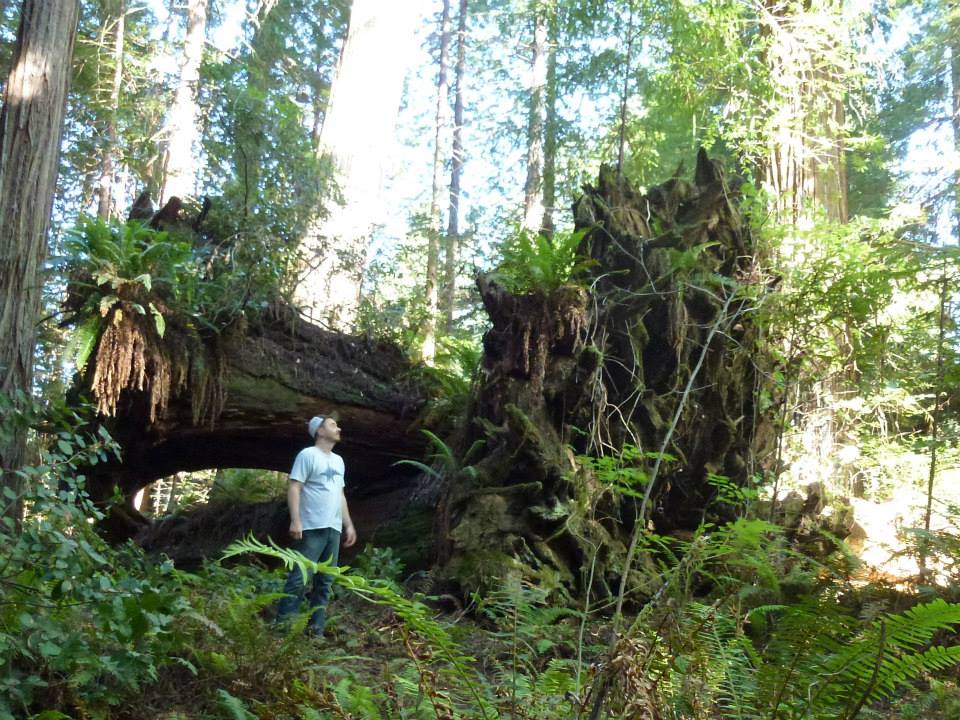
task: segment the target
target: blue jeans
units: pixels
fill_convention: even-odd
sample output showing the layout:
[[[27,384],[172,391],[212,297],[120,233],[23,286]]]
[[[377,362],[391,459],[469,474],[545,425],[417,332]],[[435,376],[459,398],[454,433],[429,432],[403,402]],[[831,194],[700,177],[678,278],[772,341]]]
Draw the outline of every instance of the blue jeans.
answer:
[[[312,562],[325,561],[333,565],[338,563],[341,532],[330,528],[303,530],[302,539],[293,547]],[[307,629],[309,633],[319,635],[323,633],[325,622],[325,611],[333,578],[327,574],[309,572],[308,577],[313,575],[313,583],[308,597],[310,606],[313,610]],[[288,576],[283,589],[287,597],[281,599],[278,604],[277,622],[286,622],[298,611],[303,598],[304,590],[303,576],[299,567],[295,567]]]

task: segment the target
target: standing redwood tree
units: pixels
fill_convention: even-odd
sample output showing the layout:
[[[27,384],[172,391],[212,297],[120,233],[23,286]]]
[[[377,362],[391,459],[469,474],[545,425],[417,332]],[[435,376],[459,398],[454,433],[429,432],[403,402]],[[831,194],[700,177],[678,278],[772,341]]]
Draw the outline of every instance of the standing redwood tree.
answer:
[[[445,252],[444,292],[441,304],[441,312],[445,320],[445,327],[447,334],[453,330],[453,314],[456,291],[457,257],[459,238],[459,209],[461,189],[461,181],[464,163],[463,139],[465,70],[466,52],[466,28],[468,8],[467,0],[460,0],[459,7],[457,38],[457,58],[455,68],[455,91],[453,141],[451,161],[451,180],[449,190],[449,202],[448,225]]]
[[[118,119],[123,70],[126,0],[111,0],[104,9],[103,30],[103,41],[112,43],[112,79],[110,87],[110,96],[107,120],[105,129],[106,143],[102,151],[99,180],[97,193],[98,201],[97,218],[107,221],[111,218],[113,204],[112,190],[118,159]]]
[[[351,327],[357,319],[362,279],[367,260],[367,248],[373,227],[384,220],[387,210],[383,203],[382,186],[386,160],[398,117],[406,71],[413,54],[418,3],[371,0],[352,0],[348,26],[319,139],[321,159],[332,173],[339,193],[338,201],[319,209],[300,246],[304,264],[294,298],[298,306],[314,321],[342,329]]]
[[[546,110],[546,93],[548,73],[548,51],[547,47],[549,18],[548,14],[552,13],[551,3],[534,0],[531,4],[533,15],[533,36],[531,60],[530,95],[528,113],[527,152],[524,212],[523,227],[531,232],[538,232],[542,227],[544,214],[543,175],[544,171],[543,140]]]
[[[0,392],[13,398],[30,394],[34,351],[41,296],[41,267],[47,251],[47,237],[56,182],[70,68],[79,10],[79,0],[24,0],[18,34],[0,113],[0,338]],[[11,433],[0,433],[0,461],[3,471],[3,484],[19,492],[19,479],[11,472],[22,465],[25,442],[25,429],[18,427]],[[12,509],[19,516],[19,504]]]
[[[166,149],[165,175],[163,183],[162,198],[167,199],[174,196],[182,198],[193,194],[197,169],[194,148],[199,132],[198,126],[199,108],[197,101],[201,64],[206,33],[208,10],[208,0],[189,0],[186,4],[187,23],[179,78],[168,122],[168,135]]]
[[[427,305],[427,318],[424,330],[424,340],[421,354],[425,363],[432,365],[434,360],[436,345],[436,332],[438,308],[438,272],[440,248],[441,220],[440,200],[443,169],[443,155],[441,147],[441,137],[447,113],[449,89],[447,72],[450,38],[450,0],[443,0],[441,19],[437,90],[432,186],[425,290]]]

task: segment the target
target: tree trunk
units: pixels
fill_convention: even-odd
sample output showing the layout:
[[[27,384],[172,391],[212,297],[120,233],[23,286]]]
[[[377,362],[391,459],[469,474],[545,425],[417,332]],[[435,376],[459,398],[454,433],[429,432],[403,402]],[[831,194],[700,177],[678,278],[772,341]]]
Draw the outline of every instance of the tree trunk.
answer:
[[[466,28],[468,13],[468,0],[460,0],[457,39],[457,60],[455,70],[455,91],[453,141],[451,164],[451,178],[449,194],[449,212],[445,254],[445,272],[443,305],[442,309],[447,334],[453,331],[455,306],[459,235],[459,208],[461,189],[461,179],[464,162],[462,134],[464,115],[464,106],[463,97],[465,80]]]
[[[793,12],[781,4],[767,3],[762,30],[770,39],[766,57],[774,94],[776,111],[770,120],[768,157],[764,167],[765,179],[774,191],[780,221],[798,226],[809,223],[810,217],[804,206],[809,202],[822,208],[830,219],[842,223],[848,220],[848,196],[843,130],[845,122],[844,91],[837,54],[842,52],[842,39],[830,36],[819,26],[812,28],[808,24],[822,22],[822,13],[837,14],[836,28],[844,27],[840,12],[842,2],[827,0],[817,11],[800,9]],[[810,20],[815,11],[818,19]]]
[[[626,50],[623,72],[623,81],[620,102],[620,114],[618,148],[617,173],[622,173],[625,156],[627,116],[627,107],[629,96],[630,79],[632,71],[633,59],[633,50],[635,34],[634,29],[635,9],[633,0],[630,1],[629,8],[629,17],[627,27]]]
[[[112,216],[112,195],[115,167],[117,163],[118,140],[117,135],[117,121],[122,81],[126,7],[126,0],[120,0],[115,8],[112,4],[105,11],[104,23],[107,28],[103,39],[112,38],[113,54],[113,75],[110,93],[110,103],[106,131],[106,144],[103,151],[98,189],[98,206],[97,217],[105,222]]]
[[[530,96],[528,113],[526,173],[523,227],[530,232],[538,232],[543,224],[544,212],[543,177],[543,141],[546,106],[548,18],[546,5],[539,0],[533,0],[533,39],[531,50]]]
[[[340,449],[359,485],[351,492],[363,496],[392,491],[401,479],[407,484],[411,474],[393,465],[400,459],[421,457],[425,442],[417,427],[418,414],[426,400],[425,390],[413,379],[413,368],[401,348],[382,341],[328,331],[300,321],[292,308],[279,306],[253,320],[245,330],[225,333],[214,341],[194,337],[176,320],[168,324],[163,340],[153,337],[150,357],[165,356],[165,369],[157,370],[162,364],[148,359],[152,384],[157,376],[181,379],[159,393],[168,398],[162,407],[151,408],[151,397],[158,394],[155,384],[140,386],[133,377],[118,388],[105,388],[96,378],[103,375],[118,376],[110,342],[101,338],[82,375],[80,391],[95,399],[111,434],[123,447],[123,463],[109,461],[84,470],[89,494],[97,502],[108,506],[118,487],[131,505],[110,523],[113,537],[123,539],[138,529],[132,501],[138,491],[158,479],[178,473],[214,468],[240,467],[287,471],[296,452],[307,442],[306,421],[312,415],[337,413],[345,432]],[[123,319],[136,314],[127,306]]]
[[[786,265],[801,263],[805,252],[801,245],[812,240],[801,231],[812,229],[819,211],[832,222],[845,223],[848,219],[848,186],[845,155],[845,84],[844,55],[848,52],[843,35],[842,0],[819,0],[811,4],[764,2],[760,29],[766,40],[766,62],[773,94],[772,109],[767,128],[768,152],[758,172],[772,191],[775,218],[787,229],[778,247],[778,263]],[[834,402],[850,388],[851,379],[840,373],[812,373],[795,375],[795,386],[784,391],[799,393],[802,406],[796,413],[805,438],[805,455],[815,458],[797,479],[803,483],[827,480],[837,472],[836,440],[844,430]],[[787,358],[795,354],[795,348],[784,348]]]
[[[421,355],[426,364],[433,365],[436,348],[436,333],[438,310],[438,274],[441,226],[440,197],[444,162],[441,147],[441,139],[447,113],[449,89],[447,74],[450,34],[450,0],[443,0],[440,33],[440,47],[435,118],[435,138],[427,261],[425,287],[427,316]]]
[[[208,0],[188,0],[186,5],[187,13],[187,25],[179,78],[168,123],[165,174],[161,195],[161,202],[172,197],[184,198],[193,195],[196,180],[195,145],[199,137],[198,120],[199,110],[197,102],[201,63],[205,41],[208,5]]]
[[[546,93],[543,186],[543,199],[544,211],[541,231],[549,235],[553,232],[555,223],[554,216],[556,201],[556,159],[559,132],[557,110],[558,89],[557,84],[557,52],[559,44],[558,9],[554,3],[549,10],[548,29]]]
[[[0,115],[0,300],[0,391],[18,404],[31,395],[34,352],[42,289],[41,269],[46,253],[51,209],[56,188],[61,139],[79,9],[77,0],[46,2],[25,0]],[[3,484],[19,495],[21,482],[12,472],[22,465],[25,443],[25,426],[15,421],[0,437],[0,466],[3,472]],[[20,515],[19,499],[9,510],[18,519]]]
[[[356,321],[369,238],[373,227],[384,219],[385,211],[381,198],[383,166],[394,131],[399,110],[404,78],[412,54],[417,4],[408,2],[384,2],[380,0],[353,0],[349,23],[320,136],[320,153],[334,175],[340,198],[311,224],[300,247],[306,262],[295,295],[296,302],[311,319],[339,328],[348,328]]]
[[[955,241],[960,245],[960,8],[953,2],[952,11],[950,54],[951,62],[951,125],[953,130],[955,171],[954,176],[955,189],[954,194],[954,223]]]
[[[250,44],[250,55],[246,64],[247,88],[251,97],[259,99],[264,104],[269,92],[270,71],[276,61],[275,52],[271,46],[269,27],[265,28],[280,0],[265,0],[259,3],[257,15],[248,17],[249,32],[252,37]],[[245,122],[255,124],[243,132],[242,137],[234,137],[234,164],[237,176],[243,182],[243,215],[247,217],[260,196],[260,169],[262,165],[263,145],[267,134],[264,130],[265,117],[252,112]]]

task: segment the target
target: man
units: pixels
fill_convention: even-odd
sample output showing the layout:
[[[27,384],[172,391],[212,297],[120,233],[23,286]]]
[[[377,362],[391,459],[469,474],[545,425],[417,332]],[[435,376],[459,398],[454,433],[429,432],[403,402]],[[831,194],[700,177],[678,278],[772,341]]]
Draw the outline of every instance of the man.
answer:
[[[308,431],[315,445],[303,449],[297,456],[290,474],[287,495],[291,520],[290,531],[297,550],[312,562],[325,561],[337,565],[342,531],[344,547],[355,545],[356,535],[344,494],[344,462],[340,456],[331,451],[340,438],[341,430],[335,418],[317,415],[308,422]],[[310,606],[313,610],[307,629],[308,636],[322,636],[326,617],[325,612],[333,577],[322,573],[315,573],[309,597]],[[287,596],[279,602],[277,621],[283,623],[298,611],[303,596],[304,584],[300,568],[294,568],[288,576],[283,591]]]

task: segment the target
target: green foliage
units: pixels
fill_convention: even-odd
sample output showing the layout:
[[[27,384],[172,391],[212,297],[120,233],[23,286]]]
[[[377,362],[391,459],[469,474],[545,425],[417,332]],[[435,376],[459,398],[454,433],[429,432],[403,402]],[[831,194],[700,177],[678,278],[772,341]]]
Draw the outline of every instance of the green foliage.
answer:
[[[580,613],[569,608],[547,605],[548,592],[516,578],[507,581],[502,589],[484,597],[474,597],[478,612],[495,624],[491,636],[498,639],[501,650],[486,659],[493,668],[493,679],[505,696],[501,712],[524,713],[537,718],[566,718],[576,711],[575,698],[581,695],[584,688],[578,687],[575,630]]]
[[[903,685],[925,673],[952,668],[960,662],[960,648],[929,645],[939,632],[960,626],[960,606],[937,600],[861,624],[852,610],[839,602],[844,577],[831,566],[792,551],[777,527],[758,520],[741,520],[721,527],[703,527],[689,542],[667,544],[652,535],[646,541],[662,558],[662,587],[636,617],[629,634],[634,641],[619,652],[629,653],[630,672],[648,678],[656,689],[647,699],[669,717],[697,718],[728,717],[751,718],[854,718],[868,703],[891,697]],[[706,582],[710,589],[705,593],[695,591]]]
[[[270,501],[284,496],[287,486],[287,478],[284,474],[257,470],[228,468],[218,471],[215,475],[208,497],[210,502],[241,503],[254,503]]]
[[[467,477],[472,478],[476,476],[476,469],[470,464],[484,444],[484,440],[477,440],[466,452],[462,458],[458,458],[454,450],[439,437],[430,431],[424,429],[420,431],[428,438],[433,450],[429,455],[431,463],[427,464],[417,461],[408,459],[397,461],[394,465],[406,465],[416,468],[431,478],[439,480],[446,478],[453,478],[461,475]]]
[[[0,526],[0,542],[5,550],[0,566],[0,657],[5,671],[0,684],[0,718],[22,717],[52,701],[85,714],[101,714],[156,678],[162,667],[177,662],[171,651],[178,638],[173,620],[185,607],[179,593],[168,584],[173,569],[168,563],[150,564],[131,549],[111,550],[93,531],[89,521],[102,517],[88,499],[76,469],[100,461],[117,448],[103,428],[92,434],[69,426],[57,432],[41,453],[40,464],[18,471],[25,482],[25,517],[19,532],[8,515]],[[6,487],[4,505],[15,499]]]
[[[114,309],[151,317],[158,335],[163,338],[168,322],[175,322],[180,326],[219,333],[236,321],[249,308],[259,308],[276,298],[282,273],[283,255],[278,249],[270,250],[265,243],[248,242],[225,258],[218,248],[174,232],[156,231],[137,221],[107,223],[84,217],[66,236],[63,255],[58,261],[70,277],[68,305],[79,325],[70,346],[70,354],[79,362],[89,357],[105,317]]]
[[[200,269],[195,261],[190,241],[170,236],[167,232],[157,232],[138,222],[122,224],[108,224],[92,219],[81,219],[77,228],[69,232],[64,243],[65,257],[61,259],[74,280],[71,286],[72,294],[84,297],[79,313],[83,320],[77,356],[88,355],[94,328],[89,318],[106,317],[110,310],[125,300],[141,315],[149,313],[153,316],[158,334],[162,337],[165,327],[164,317],[152,300],[172,305],[190,305],[198,291]]]
[[[610,488],[618,494],[636,498],[642,498],[649,480],[649,470],[647,461],[659,459],[663,462],[676,462],[677,458],[667,453],[646,452],[631,444],[625,444],[618,453],[605,455],[598,457],[581,455],[577,457],[579,463],[593,473],[601,483]]]
[[[594,262],[579,255],[579,248],[586,230],[574,232],[558,232],[549,237],[541,233],[534,233],[522,228],[501,245],[501,261],[490,276],[512,293],[523,294],[539,292],[550,293],[569,283],[576,281]]]
[[[482,347],[473,340],[459,340],[455,338],[440,338],[434,366],[423,368],[428,378],[438,389],[442,399],[453,405],[462,406],[468,397],[473,385],[473,381],[482,360]]]
[[[376,547],[368,543],[354,559],[354,567],[362,575],[367,578],[398,584],[404,569],[403,563],[389,547],[382,548]]]
[[[326,563],[312,563],[294,550],[282,549],[273,544],[267,546],[250,537],[229,546],[224,553],[225,558],[248,553],[256,553],[281,560],[288,569],[298,568],[306,580],[308,572],[322,572],[334,576],[335,582],[350,592],[373,604],[388,606],[408,630],[423,640],[438,657],[434,660],[428,660],[432,671],[442,674],[452,685],[457,687],[476,703],[476,708],[482,718],[494,717],[488,703],[481,697],[470,667],[473,658],[463,653],[445,626],[433,618],[428,608],[419,600],[406,598],[398,593],[391,582],[369,580],[361,575],[349,573],[349,568],[332,566]]]
[[[838,492],[851,492],[850,483],[838,484],[854,475],[869,494],[881,497],[906,475],[919,484],[925,471],[917,460],[916,441],[926,435],[932,404],[931,387],[937,383],[938,324],[939,286],[945,276],[951,282],[960,275],[959,257],[953,248],[938,249],[913,240],[916,218],[899,218],[882,221],[859,219],[843,226],[821,218],[807,230],[774,239],[783,254],[780,291],[769,296],[756,317],[767,335],[766,347],[775,366],[766,389],[761,391],[761,403],[768,407],[786,394],[799,393],[802,400],[791,413],[790,422],[799,427],[825,413],[832,414],[835,437],[856,446],[856,462],[842,467],[837,457],[818,464],[820,475],[801,478],[829,482]],[[801,473],[811,447],[786,442],[784,460]],[[956,365],[956,326],[948,317],[943,354],[945,368]],[[943,380],[951,388],[954,380],[946,373]],[[800,437],[802,433],[788,433],[786,437]]]

